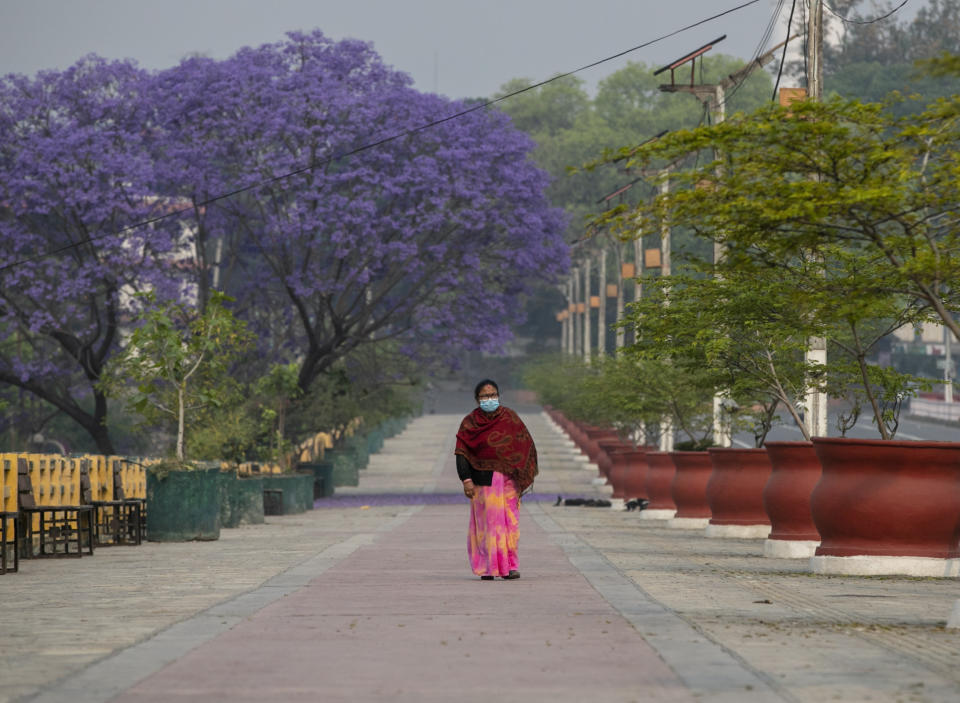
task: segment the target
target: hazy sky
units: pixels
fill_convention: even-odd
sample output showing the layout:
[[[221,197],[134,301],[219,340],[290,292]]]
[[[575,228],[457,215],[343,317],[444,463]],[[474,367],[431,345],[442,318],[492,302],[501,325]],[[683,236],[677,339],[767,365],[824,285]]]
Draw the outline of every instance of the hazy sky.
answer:
[[[222,59],[241,47],[278,41],[286,31],[318,29],[334,38],[351,37],[371,41],[386,62],[411,75],[419,89],[460,97],[489,96],[510,78],[523,77],[538,80],[588,64],[744,3],[749,0],[428,0],[0,0],[0,73],[32,73],[45,68],[64,68],[88,52],[111,58],[132,58],[147,69],[170,67],[191,52]],[[727,37],[714,51],[748,58],[753,54],[777,5],[776,0],[761,0],[746,8],[581,74],[590,85],[632,59],[660,66],[726,33]],[[783,28],[778,28],[769,46],[782,40]]]

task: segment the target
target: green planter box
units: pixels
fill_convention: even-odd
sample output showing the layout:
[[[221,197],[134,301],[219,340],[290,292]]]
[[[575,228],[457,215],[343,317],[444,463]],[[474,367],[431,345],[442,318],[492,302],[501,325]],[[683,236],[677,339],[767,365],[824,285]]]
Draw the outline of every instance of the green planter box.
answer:
[[[315,463],[300,463],[297,468],[298,472],[304,472],[312,474],[314,478],[313,491],[313,498],[316,499],[330,497],[334,495],[335,488],[333,477],[333,464],[329,461],[323,461]]]
[[[313,474],[280,474],[282,475],[263,476],[262,481],[262,489],[278,489],[282,491],[282,514],[286,515],[301,513],[313,508],[313,490],[314,478]]]
[[[376,454],[383,448],[384,442],[384,434],[381,428],[373,428],[367,435],[367,449],[369,454]]]
[[[359,486],[359,472],[352,453],[338,449],[336,450],[328,450],[325,454],[325,461],[329,461],[332,467],[332,481],[334,486]]]
[[[367,448],[365,436],[355,436],[348,439],[343,447],[343,451],[351,453],[356,467],[361,470],[366,468],[369,462],[369,452]]]
[[[240,478],[235,471],[229,471],[220,473],[221,497],[221,527],[228,528],[234,528],[244,524],[262,524],[264,520],[263,499],[262,501],[263,483],[262,478]]]
[[[148,470],[147,477],[147,537],[149,541],[168,542],[200,540],[217,540],[220,535],[220,499],[221,489],[219,469],[200,469],[196,470],[173,470],[162,476]]]

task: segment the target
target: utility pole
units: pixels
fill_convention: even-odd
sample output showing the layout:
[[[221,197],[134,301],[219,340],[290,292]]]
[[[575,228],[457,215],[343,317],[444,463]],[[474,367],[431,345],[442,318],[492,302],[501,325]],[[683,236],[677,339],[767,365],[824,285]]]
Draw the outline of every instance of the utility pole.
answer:
[[[725,92],[728,87],[737,85],[745,81],[754,70],[772,60],[778,49],[795,37],[791,37],[766,52],[736,72],[721,80],[716,84],[695,84],[695,70],[698,57],[702,67],[703,55],[726,37],[724,35],[656,71],[654,75],[670,70],[671,83],[662,85],[658,88],[664,92],[685,92],[693,95],[708,107],[714,124],[719,124],[725,121]],[[723,391],[713,396],[713,442],[715,446],[726,447],[732,446],[732,435],[729,422],[724,420],[724,406],[727,396]],[[691,70],[689,84],[677,83],[676,70],[689,62]],[[715,240],[713,250],[713,262],[718,265],[724,257],[724,248],[722,243]],[[664,261],[663,275],[669,275],[669,261]],[[718,178],[722,176],[718,166]]]
[[[624,283],[622,274],[624,261],[623,252],[623,244],[617,243],[617,265],[616,269],[617,273],[617,279],[616,318],[618,323],[622,321],[624,316]],[[618,326],[616,332],[616,346],[618,353],[625,345],[625,327]]]
[[[591,293],[591,261],[588,255],[585,260],[584,269],[584,288],[582,297],[584,302],[583,319],[583,357],[585,362],[589,363],[591,359],[591,303],[590,299]]]
[[[607,334],[606,317],[606,305],[607,301],[606,282],[607,252],[606,247],[602,246],[600,252],[598,278],[599,276],[598,285],[599,301],[597,327],[597,355],[603,357],[606,353],[606,338]]]
[[[822,100],[822,0],[811,0],[808,16],[807,67],[807,99],[818,102]],[[811,386],[807,391],[805,423],[810,436],[828,436],[828,401],[827,394]],[[823,366],[827,361],[827,340],[823,337],[811,337],[808,341],[808,348],[805,355],[807,363]],[[819,174],[814,174],[812,178],[819,178]]]
[[[572,330],[571,350],[574,355],[579,355],[580,351],[581,327],[578,323],[579,317],[579,268],[574,266],[571,272],[572,282],[572,307],[571,312],[572,322],[571,332]]]
[[[822,100],[822,87],[823,73],[822,58],[823,54],[822,50],[823,34],[822,26],[823,4],[822,0],[810,0],[810,7],[808,15],[807,70],[807,81],[808,99],[818,102]]]
[[[671,276],[671,231],[669,223],[664,220],[661,225],[661,276],[667,277]],[[660,442],[659,446],[660,450],[666,452],[673,451],[674,445],[674,430],[671,417],[667,416],[662,419],[661,424]],[[664,171],[660,184],[660,194],[665,198],[669,192],[669,168]]]

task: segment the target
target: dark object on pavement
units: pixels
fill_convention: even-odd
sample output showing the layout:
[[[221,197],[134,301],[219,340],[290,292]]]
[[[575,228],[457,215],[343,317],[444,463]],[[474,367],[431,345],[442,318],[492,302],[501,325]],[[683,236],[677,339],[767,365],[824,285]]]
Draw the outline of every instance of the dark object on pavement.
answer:
[[[604,499],[595,499],[573,498],[563,499],[559,496],[556,505],[561,505],[561,499],[564,506],[603,507],[611,507],[611,502]]]

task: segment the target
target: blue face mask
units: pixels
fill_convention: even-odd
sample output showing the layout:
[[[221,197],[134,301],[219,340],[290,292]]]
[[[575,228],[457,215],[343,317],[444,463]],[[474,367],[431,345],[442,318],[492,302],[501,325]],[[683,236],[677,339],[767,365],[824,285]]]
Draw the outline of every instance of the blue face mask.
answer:
[[[479,404],[481,409],[486,412],[491,413],[495,411],[499,408],[500,405],[498,397],[493,399],[486,399],[480,400]]]

